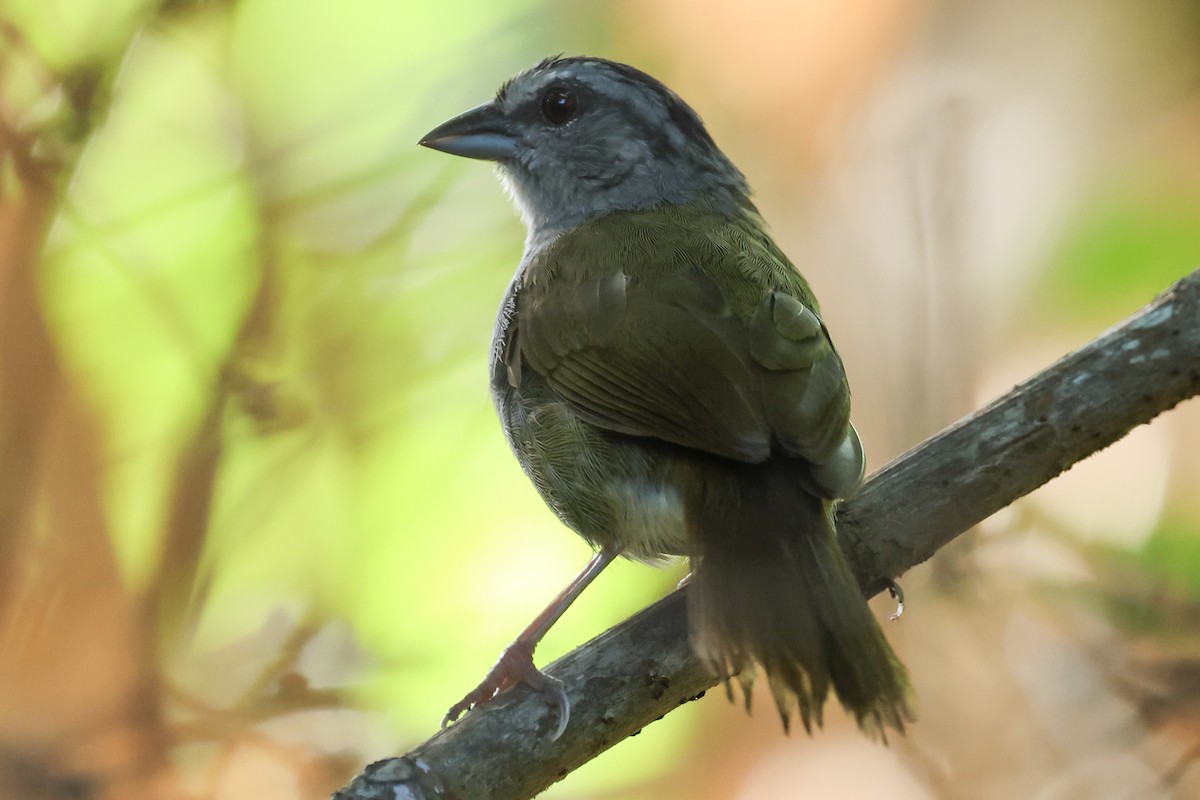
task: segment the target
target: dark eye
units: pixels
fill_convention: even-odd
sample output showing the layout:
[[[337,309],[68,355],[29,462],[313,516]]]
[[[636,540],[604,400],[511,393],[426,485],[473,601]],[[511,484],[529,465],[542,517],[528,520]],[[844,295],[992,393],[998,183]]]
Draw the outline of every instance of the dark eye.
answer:
[[[561,87],[555,87],[549,89],[543,96],[541,102],[541,111],[546,120],[556,126],[563,125],[574,117],[578,108],[578,102],[575,94]]]

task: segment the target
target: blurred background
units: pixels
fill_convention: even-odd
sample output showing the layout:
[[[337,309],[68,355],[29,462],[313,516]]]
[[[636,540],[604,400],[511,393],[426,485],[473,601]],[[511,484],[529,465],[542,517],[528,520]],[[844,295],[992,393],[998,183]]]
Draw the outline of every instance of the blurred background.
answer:
[[[1200,264],[1200,7],[1190,0],[1011,0],[625,0],[444,0],[0,0],[0,799],[323,798],[369,761],[405,751],[433,733],[442,715],[590,554],[545,508],[507,450],[486,394],[486,353],[496,306],[520,254],[524,230],[486,166],[421,150],[415,140],[548,53],[592,53],[636,64],[671,85],[702,114],[719,144],[747,174],[777,239],[812,282],[848,368],[871,471],[1103,331]],[[1190,798],[1200,791],[1200,405],[1184,404],[953,543],[903,579],[909,611],[885,628],[916,681],[920,722],[888,749],[868,743],[836,712],[819,735],[785,737],[767,701],[749,718],[714,691],[553,786],[545,798]],[[686,571],[618,564],[589,589],[538,651],[542,663],[558,656],[667,592]]]

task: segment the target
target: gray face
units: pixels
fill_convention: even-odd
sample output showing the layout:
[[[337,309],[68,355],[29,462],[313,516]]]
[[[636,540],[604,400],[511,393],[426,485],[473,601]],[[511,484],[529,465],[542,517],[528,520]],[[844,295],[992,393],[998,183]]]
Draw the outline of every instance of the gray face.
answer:
[[[594,58],[549,59],[512,79],[500,89],[493,102],[468,112],[431,131],[420,143],[452,153],[495,161],[529,228],[531,244],[542,243],[585,220],[613,211],[644,209],[663,204],[705,203],[733,214],[738,207],[751,207],[745,178],[716,147],[696,113],[661,83],[632,67]]]

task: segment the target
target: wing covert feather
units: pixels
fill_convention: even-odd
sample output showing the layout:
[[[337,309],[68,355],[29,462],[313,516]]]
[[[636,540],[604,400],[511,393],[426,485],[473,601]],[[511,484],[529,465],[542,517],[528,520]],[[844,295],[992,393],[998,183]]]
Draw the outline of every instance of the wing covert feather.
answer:
[[[780,449],[819,465],[829,462],[840,491],[851,473],[861,473],[861,449],[849,423],[849,393],[842,364],[798,274],[792,286],[783,281],[748,287],[746,272],[728,263],[728,238],[708,248],[669,242],[648,243],[644,252],[625,250],[620,264],[601,263],[586,240],[547,254],[526,273],[520,297],[516,358],[538,374],[581,417],[602,428],[637,436],[647,436],[745,462],[761,462]],[[735,287],[725,289],[709,274],[719,269],[733,270]]]

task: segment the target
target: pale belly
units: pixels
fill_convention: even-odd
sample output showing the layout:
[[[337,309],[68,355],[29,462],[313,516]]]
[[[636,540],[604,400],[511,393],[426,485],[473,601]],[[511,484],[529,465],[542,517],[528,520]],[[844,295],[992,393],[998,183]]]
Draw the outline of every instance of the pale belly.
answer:
[[[618,538],[626,544],[625,555],[636,560],[653,563],[668,555],[683,555],[687,553],[683,504],[678,490],[673,487],[626,483],[612,487],[614,509],[617,509],[615,524]]]

